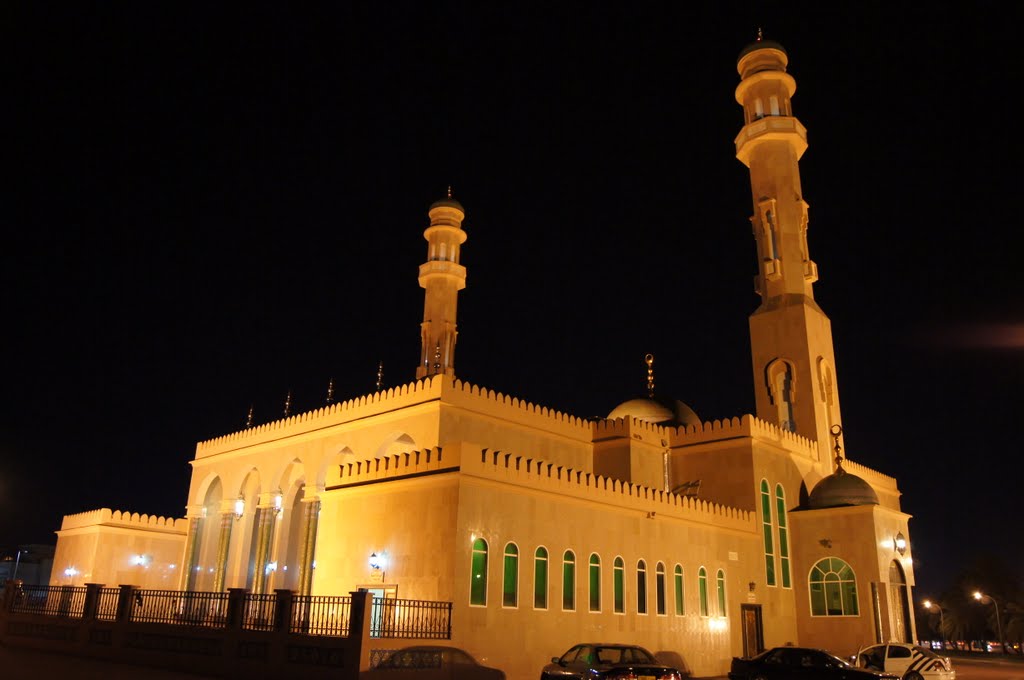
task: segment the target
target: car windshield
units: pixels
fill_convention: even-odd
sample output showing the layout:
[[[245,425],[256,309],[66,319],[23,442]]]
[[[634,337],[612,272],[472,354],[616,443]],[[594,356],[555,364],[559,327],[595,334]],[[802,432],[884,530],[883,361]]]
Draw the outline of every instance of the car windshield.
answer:
[[[828,657],[828,660],[835,663],[838,667],[843,668],[851,668],[852,666],[845,660],[828,652],[824,652],[825,656]]]

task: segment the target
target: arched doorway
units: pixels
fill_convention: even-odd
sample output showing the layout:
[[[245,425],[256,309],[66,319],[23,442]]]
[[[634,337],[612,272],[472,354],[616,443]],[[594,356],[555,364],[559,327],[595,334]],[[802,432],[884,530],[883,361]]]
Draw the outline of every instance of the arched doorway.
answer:
[[[893,560],[890,565],[889,572],[889,595],[891,611],[892,631],[892,640],[900,642],[913,642],[912,637],[913,631],[910,616],[909,594],[904,571],[901,564],[897,560]]]

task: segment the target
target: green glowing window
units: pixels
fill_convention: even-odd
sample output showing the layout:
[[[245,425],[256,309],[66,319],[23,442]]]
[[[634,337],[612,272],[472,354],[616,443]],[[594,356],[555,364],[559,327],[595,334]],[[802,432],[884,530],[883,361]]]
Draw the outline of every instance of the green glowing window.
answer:
[[[704,567],[700,567],[698,574],[699,608],[699,612],[700,616],[708,616],[708,594],[707,573]]]
[[[674,568],[674,583],[675,611],[676,615],[685,615],[683,571],[681,565],[677,564]]]
[[[716,577],[716,581],[718,605],[718,615],[723,617],[727,616],[725,582],[724,570],[718,570]]]
[[[548,605],[548,553],[546,549],[542,547],[538,547],[535,552],[534,573],[534,607],[537,609],[547,609]]]
[[[761,513],[765,558],[765,577],[767,586],[776,586],[776,581],[771,504],[769,485],[766,480],[762,480],[760,484]]]
[[[485,539],[479,538],[474,541],[472,551],[471,578],[471,605],[486,606],[487,588],[487,563],[488,547]]]
[[[505,548],[504,558],[503,581],[503,607],[518,607],[518,579],[519,555],[517,546],[513,543],[508,543]]]
[[[664,564],[659,562],[656,567],[656,611],[658,615],[666,615],[666,577]]]
[[[563,556],[563,582],[562,605],[563,610],[570,611],[575,610],[575,557],[572,551],[566,550]]]
[[[637,564],[637,570],[636,574],[637,580],[637,610],[638,614],[647,614],[647,589],[646,566],[644,560],[639,560]]]
[[[624,563],[621,557],[616,557],[613,564],[613,568],[614,612],[620,614],[625,612],[624,599]]]
[[[591,554],[589,561],[589,609],[592,613],[601,611],[600,576],[601,568],[600,557],[596,554]]]
[[[855,574],[848,564],[837,558],[825,558],[814,565],[809,576],[809,587],[812,616],[859,616]]]
[[[776,486],[775,498],[776,500],[776,512],[778,524],[780,567],[782,586],[785,588],[791,588],[790,565],[790,560],[788,550],[788,539],[787,514],[784,489],[781,484]]]

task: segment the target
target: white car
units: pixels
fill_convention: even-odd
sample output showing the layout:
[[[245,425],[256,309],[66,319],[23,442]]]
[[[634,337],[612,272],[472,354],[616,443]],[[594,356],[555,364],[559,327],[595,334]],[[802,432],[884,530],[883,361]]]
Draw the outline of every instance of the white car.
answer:
[[[875,645],[862,649],[856,656],[856,666],[884,671],[898,675],[904,680],[955,680],[956,674],[949,658],[940,656],[928,648],[905,643],[889,643]]]

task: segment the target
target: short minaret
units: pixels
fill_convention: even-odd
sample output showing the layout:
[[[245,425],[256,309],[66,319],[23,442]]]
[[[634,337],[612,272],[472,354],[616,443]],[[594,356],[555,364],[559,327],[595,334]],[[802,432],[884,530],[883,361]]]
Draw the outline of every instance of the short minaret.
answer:
[[[751,219],[760,267],[754,283],[762,303],[749,319],[758,417],[817,441],[823,450],[822,461],[830,460],[828,445],[831,427],[841,422],[830,321],[813,299],[813,284],[818,278],[817,267],[808,254],[808,205],[803,199],[798,162],[807,148],[806,129],[792,113],[791,99],[797,87],[794,78],[787,73],[788,55],[780,44],[762,39],[760,32],[757,40],[740,53],[737,66],[741,81],[735,92],[736,101],[744,108],[744,126],[735,139],[737,158],[749,168],[754,212]]]
[[[454,375],[454,354],[457,335],[456,325],[457,293],[466,286],[466,268],[459,264],[461,245],[467,238],[467,233],[460,228],[466,214],[461,204],[452,198],[450,187],[447,197],[432,204],[428,212],[430,224],[423,234],[428,243],[428,261],[421,265],[419,271],[419,285],[425,289],[423,322],[421,326],[421,358],[416,373],[417,379],[439,374]]]

